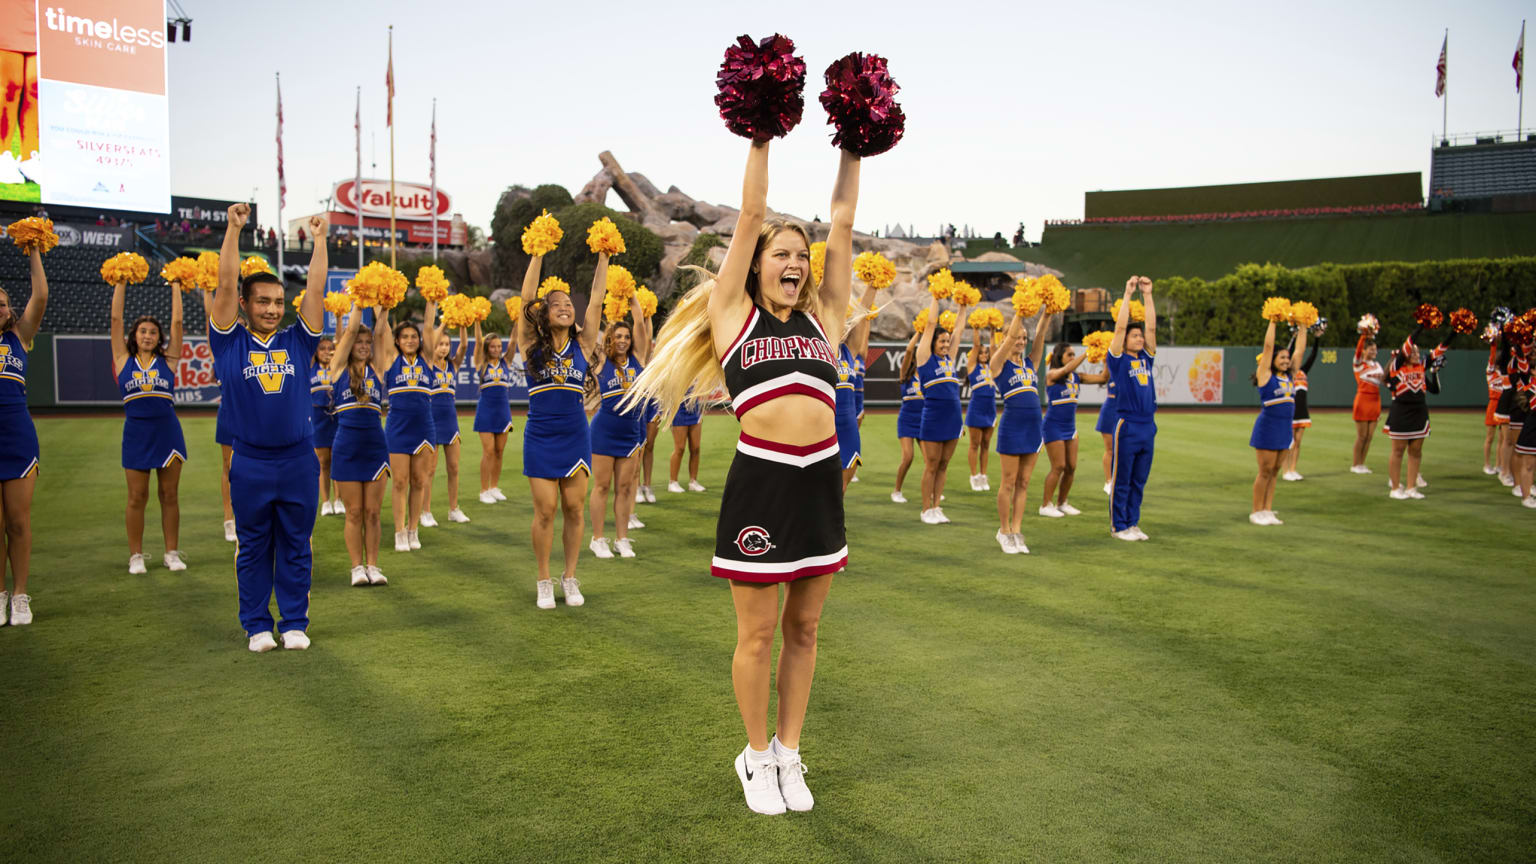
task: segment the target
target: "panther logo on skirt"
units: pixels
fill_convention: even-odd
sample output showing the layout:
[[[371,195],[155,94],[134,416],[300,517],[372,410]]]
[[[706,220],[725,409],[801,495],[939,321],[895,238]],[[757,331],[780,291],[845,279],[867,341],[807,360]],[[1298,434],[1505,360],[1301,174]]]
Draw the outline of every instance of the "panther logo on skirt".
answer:
[[[735,544],[742,554],[753,557],[762,555],[775,547],[770,541],[768,531],[758,526],[748,526],[740,531],[736,539]]]

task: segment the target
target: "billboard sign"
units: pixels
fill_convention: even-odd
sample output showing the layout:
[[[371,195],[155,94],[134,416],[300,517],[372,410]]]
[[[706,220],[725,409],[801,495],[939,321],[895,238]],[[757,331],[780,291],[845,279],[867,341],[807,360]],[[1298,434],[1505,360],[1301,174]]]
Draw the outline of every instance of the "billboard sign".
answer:
[[[355,217],[360,202],[364,217],[390,218],[390,182],[386,180],[364,179],[360,185],[349,179],[335,184],[333,188],[334,210],[351,214]],[[398,181],[394,183],[395,219],[407,221],[430,221],[433,216],[433,201],[431,185]],[[448,194],[439,187],[436,200],[436,215],[439,220],[446,220],[451,215],[451,200]]]

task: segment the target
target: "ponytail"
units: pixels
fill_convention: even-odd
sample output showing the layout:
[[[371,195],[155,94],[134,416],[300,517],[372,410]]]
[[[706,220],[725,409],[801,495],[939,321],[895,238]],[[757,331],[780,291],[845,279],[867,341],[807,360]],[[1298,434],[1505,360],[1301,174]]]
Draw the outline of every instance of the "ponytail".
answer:
[[[689,265],[679,269],[696,271],[706,280],[688,292],[674,308],[665,323],[654,350],[651,363],[644,369],[620,404],[619,411],[625,411],[654,399],[659,408],[658,421],[663,426],[668,425],[691,389],[699,402],[704,403],[708,395],[724,387],[723,367],[716,355],[712,328],[708,313],[709,299],[716,285],[715,275],[702,268]]]

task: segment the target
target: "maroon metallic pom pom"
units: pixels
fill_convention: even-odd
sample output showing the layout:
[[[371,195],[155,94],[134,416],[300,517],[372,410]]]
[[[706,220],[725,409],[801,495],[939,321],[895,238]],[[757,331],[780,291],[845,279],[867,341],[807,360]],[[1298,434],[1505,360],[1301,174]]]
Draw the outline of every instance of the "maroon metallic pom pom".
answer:
[[[786,36],[775,34],[756,43],[747,35],[740,36],[735,44],[727,48],[717,78],[718,93],[715,102],[729,130],[737,135],[758,141],[784,136],[801,121],[804,104],[803,92],[806,75],[804,59],[794,55],[794,42]]]
[[[862,158],[887,152],[900,141],[904,133],[905,114],[893,97],[901,88],[890,76],[885,58],[853,52],[834,62],[825,71],[826,88],[819,99],[836,129],[833,139],[834,145]]]

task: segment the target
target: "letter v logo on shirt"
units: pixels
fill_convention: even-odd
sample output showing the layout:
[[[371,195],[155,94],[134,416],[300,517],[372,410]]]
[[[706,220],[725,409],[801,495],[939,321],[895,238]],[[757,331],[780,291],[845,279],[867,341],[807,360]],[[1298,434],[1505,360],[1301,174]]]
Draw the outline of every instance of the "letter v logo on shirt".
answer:
[[[287,372],[288,352],[284,350],[274,350],[269,353],[253,351],[249,353],[249,358],[254,374],[264,393],[273,394],[281,392]]]

